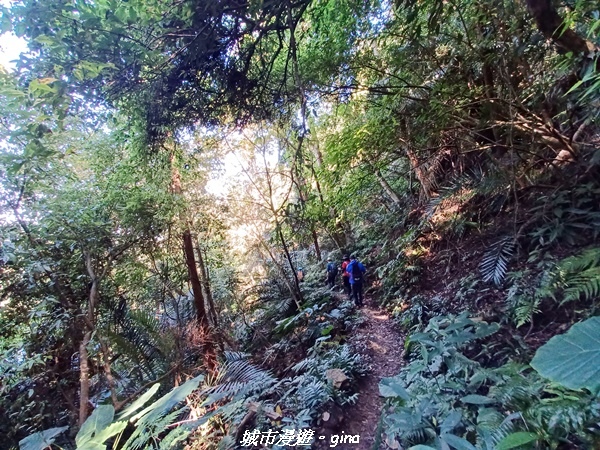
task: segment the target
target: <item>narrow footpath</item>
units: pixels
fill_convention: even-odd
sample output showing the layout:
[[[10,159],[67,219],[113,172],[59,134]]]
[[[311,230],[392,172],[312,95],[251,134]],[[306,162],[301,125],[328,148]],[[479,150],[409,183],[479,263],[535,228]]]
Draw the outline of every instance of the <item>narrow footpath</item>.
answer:
[[[360,435],[360,444],[355,444],[336,447],[345,450],[370,450],[374,442],[383,404],[383,398],[379,396],[379,383],[382,378],[396,375],[403,364],[404,337],[400,333],[388,313],[375,305],[371,298],[365,297],[365,306],[359,310],[364,321],[358,330],[349,340],[352,346],[367,359],[372,369],[369,375],[362,380],[359,391],[359,398],[356,404],[346,408],[346,420],[342,428],[347,434]],[[380,449],[385,448],[385,444],[381,444]]]

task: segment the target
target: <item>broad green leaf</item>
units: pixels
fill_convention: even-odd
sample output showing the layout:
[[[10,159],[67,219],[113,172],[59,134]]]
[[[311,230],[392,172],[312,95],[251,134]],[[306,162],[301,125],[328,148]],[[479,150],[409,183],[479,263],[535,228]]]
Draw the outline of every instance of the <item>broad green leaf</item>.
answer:
[[[123,419],[128,417],[134,413],[139,409],[157,392],[160,387],[160,383],[156,383],[146,392],[133,403],[124,410],[119,414],[119,418]]]
[[[526,444],[531,443],[538,440],[538,436],[534,433],[530,432],[516,432],[508,435],[498,442],[495,450],[508,450],[519,447]]]
[[[408,449],[410,450],[437,450],[433,447],[432,447],[425,445],[420,444],[420,445],[413,446]]]
[[[66,425],[65,427],[59,427],[53,428],[39,432],[37,432],[19,441],[19,450],[43,450],[49,447],[54,441],[56,437],[61,433],[68,429]]]
[[[404,400],[409,400],[410,396],[403,386],[397,381],[395,377],[390,377],[386,378],[383,378],[379,384],[379,390],[380,396],[388,398],[389,397],[399,397]]]
[[[454,429],[458,425],[459,425],[462,419],[462,414],[458,411],[451,411],[441,424],[440,427],[442,434],[448,433]]]
[[[77,450],[106,450],[106,445],[100,443],[95,441],[89,441],[77,447]]]
[[[455,435],[447,433],[441,437],[444,441],[452,447],[458,450],[477,450],[470,442],[465,439]]]
[[[566,334],[555,336],[544,345],[538,349],[530,365],[541,375],[570,389],[587,388],[594,392],[600,390],[600,317],[594,317],[574,325]]]
[[[128,423],[127,421],[118,421],[112,423],[102,430],[97,433],[93,438],[93,442],[104,443],[108,439],[116,435],[125,429]]]
[[[482,405],[491,404],[495,402],[494,400],[484,396],[478,395],[468,395],[461,398],[461,402],[469,404]]]
[[[78,447],[82,446],[90,441],[95,441],[94,436],[95,435],[103,430],[110,425],[114,417],[114,407],[111,405],[99,405],[94,411],[90,417],[86,420],[77,434],[76,439],[76,443]]]
[[[38,35],[34,40],[34,41],[43,45],[49,45],[56,44],[56,39],[50,36],[46,35]]]
[[[164,396],[159,399],[136,415],[132,417],[131,421],[136,421],[142,418],[149,423],[159,418],[180,402],[184,400],[186,396],[195,390],[204,377],[202,375],[189,380],[182,385],[174,389]]]
[[[56,88],[50,86],[50,82],[47,82],[47,79],[35,79],[30,82],[28,89],[30,93],[45,93],[56,92]]]

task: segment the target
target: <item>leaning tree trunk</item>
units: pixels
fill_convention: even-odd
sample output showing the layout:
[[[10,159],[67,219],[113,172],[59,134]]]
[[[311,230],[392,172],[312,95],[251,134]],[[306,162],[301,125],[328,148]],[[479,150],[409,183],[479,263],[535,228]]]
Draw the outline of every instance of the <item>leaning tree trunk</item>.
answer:
[[[283,249],[292,274],[293,288],[293,295],[296,305],[299,310],[303,301],[303,297],[301,291],[297,274],[289,249],[282,232],[280,223],[276,219],[275,221],[276,231],[280,240]]]
[[[291,296],[294,301],[295,310],[299,310],[301,305],[301,299],[298,298],[298,292],[295,287],[295,284],[291,283],[285,270],[280,264],[278,260],[273,253],[270,248],[267,242],[262,238],[260,238],[260,243],[267,253],[272,262],[279,272],[281,276],[281,280],[287,288]]]
[[[380,170],[376,169],[374,173],[380,184],[389,197],[393,202],[397,206],[401,204],[401,200],[397,193],[393,189],[387,180],[383,176]]]

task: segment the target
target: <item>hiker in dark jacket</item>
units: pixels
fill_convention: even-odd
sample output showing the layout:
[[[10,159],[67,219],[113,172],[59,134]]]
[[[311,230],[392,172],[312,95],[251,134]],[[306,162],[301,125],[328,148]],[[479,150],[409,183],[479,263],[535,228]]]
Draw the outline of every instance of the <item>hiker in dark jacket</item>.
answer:
[[[327,282],[329,287],[332,288],[335,286],[335,282],[338,271],[337,264],[333,262],[331,258],[328,258],[327,271]]]
[[[351,260],[346,269],[350,276],[350,282],[352,289],[352,296],[354,299],[356,306],[359,307],[363,306],[363,288],[364,276],[366,269],[364,265],[358,261],[354,255],[350,257]]]
[[[342,277],[344,292],[349,296],[351,296],[351,292],[350,275],[346,270],[346,269],[350,262],[351,261],[349,256],[348,255],[344,255],[342,264],[341,265]]]

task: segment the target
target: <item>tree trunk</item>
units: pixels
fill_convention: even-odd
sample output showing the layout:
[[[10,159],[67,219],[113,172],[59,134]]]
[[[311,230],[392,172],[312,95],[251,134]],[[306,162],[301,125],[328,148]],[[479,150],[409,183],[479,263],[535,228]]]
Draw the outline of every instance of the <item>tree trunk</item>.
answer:
[[[408,147],[406,147],[406,152],[409,160],[417,178],[421,185],[421,199],[426,201],[430,199],[432,195],[433,191],[432,187],[432,183],[428,176],[428,174],[414,152]]]
[[[260,238],[260,242],[274,264],[277,268],[282,278],[282,280],[288,289],[293,300],[297,311],[300,309],[301,303],[297,297],[297,292],[293,285],[288,278],[287,274],[284,269],[279,263],[279,262],[272,252],[268,245],[264,239]],[[294,273],[297,279],[296,271]]]
[[[88,416],[89,390],[89,367],[87,346],[91,339],[92,331],[87,331],[84,335],[82,342],[80,343],[79,352],[80,380],[80,391],[79,414],[79,426],[81,427],[86,420]]]
[[[401,204],[401,200],[397,193],[394,191],[385,178],[384,178],[379,169],[375,169],[375,175],[379,181],[381,186],[388,195],[396,205],[400,205]]]
[[[109,347],[104,339],[97,334],[101,349],[102,353],[102,359],[104,371],[108,384],[111,394],[111,399],[116,410],[120,407],[120,403],[117,396],[116,385],[112,372],[110,360],[110,354]]]
[[[591,42],[583,38],[567,26],[564,21],[560,16],[550,0],[526,0],[527,7],[535,21],[538,28],[546,38],[550,39],[558,46],[567,51],[571,51],[577,54],[584,53],[587,57],[597,51],[598,47]]]
[[[292,274],[292,278],[294,283],[294,299],[297,306],[299,310],[303,301],[303,297],[301,292],[298,278],[297,273],[295,268],[286,242],[282,232],[281,227],[277,220],[275,222],[278,235]]]
[[[318,260],[321,261],[322,257],[322,256],[318,240],[318,237],[316,231],[314,227],[311,222],[311,232],[315,249],[315,252]]]
[[[206,306],[208,310],[208,317],[210,321],[212,326],[216,327],[218,324],[218,319],[211,290],[208,269],[205,263],[204,258],[202,254],[202,250],[198,244],[196,248],[198,257],[198,264],[200,268],[201,282],[203,290],[203,294],[206,301]]]
[[[204,362],[207,368],[211,373],[217,365],[214,338],[214,334],[210,328],[210,323],[207,316],[202,288],[198,274],[194,252],[194,247],[191,233],[188,221],[184,220],[186,227],[182,235],[184,255],[190,284],[192,288],[192,292],[197,313],[197,321],[204,338]],[[174,152],[171,152],[170,158],[172,174],[172,190],[175,195],[182,195],[182,189],[180,175],[175,163],[175,157]]]
[[[79,351],[80,377],[80,394],[79,417],[79,426],[82,426],[87,418],[89,398],[89,356],[87,348],[95,328],[95,308],[98,300],[99,292],[99,278],[97,277],[92,264],[91,254],[88,252],[84,252],[86,268],[91,281],[91,285],[88,300],[88,309],[85,318],[85,325],[87,329],[80,344]],[[105,269],[104,274],[109,268],[110,260]]]
[[[209,327],[210,324],[207,317],[204,298],[201,283],[198,274],[194,252],[194,248],[191,233],[189,229],[186,229],[183,233],[183,245],[186,264],[188,271],[189,281],[191,285],[194,298],[194,302],[197,313],[197,322],[203,327]]]

